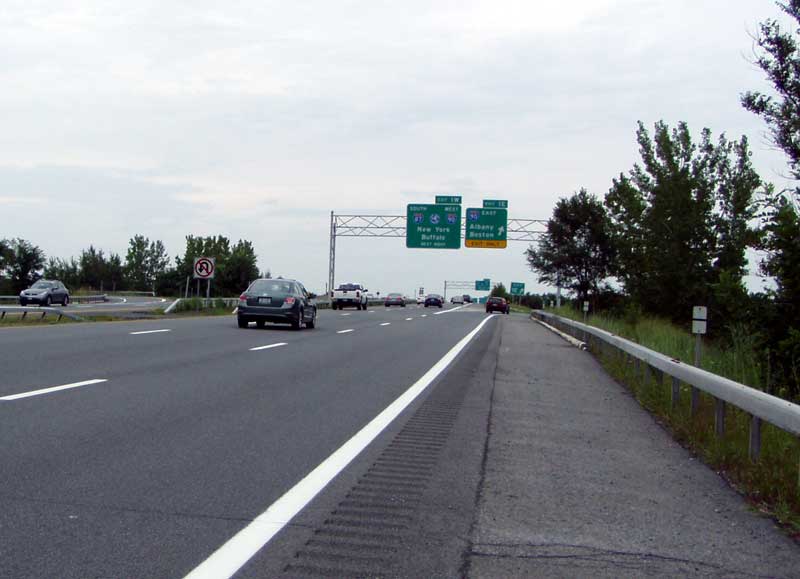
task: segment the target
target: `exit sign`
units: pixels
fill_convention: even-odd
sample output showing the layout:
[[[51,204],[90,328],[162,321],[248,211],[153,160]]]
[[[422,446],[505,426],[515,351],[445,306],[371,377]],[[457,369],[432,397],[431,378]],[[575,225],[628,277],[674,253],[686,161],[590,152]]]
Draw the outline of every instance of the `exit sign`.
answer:
[[[435,204],[458,205],[462,203],[462,196],[436,196]]]
[[[483,200],[483,208],[495,208],[508,209],[508,200]]]

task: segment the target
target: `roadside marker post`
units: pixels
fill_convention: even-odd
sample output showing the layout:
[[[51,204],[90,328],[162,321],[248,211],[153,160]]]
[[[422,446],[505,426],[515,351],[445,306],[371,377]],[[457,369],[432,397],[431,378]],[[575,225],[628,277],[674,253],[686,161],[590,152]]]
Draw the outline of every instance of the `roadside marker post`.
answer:
[[[702,336],[707,332],[707,308],[702,306],[694,306],[692,314],[692,332],[695,336],[694,363],[695,367],[700,368],[702,357]],[[694,417],[699,407],[699,391],[693,387],[691,389],[691,413]],[[723,418],[724,416],[724,402],[717,401],[723,404]],[[717,431],[721,425],[717,423]],[[719,408],[717,408],[717,416],[719,413]],[[724,431],[724,421],[722,427]]]

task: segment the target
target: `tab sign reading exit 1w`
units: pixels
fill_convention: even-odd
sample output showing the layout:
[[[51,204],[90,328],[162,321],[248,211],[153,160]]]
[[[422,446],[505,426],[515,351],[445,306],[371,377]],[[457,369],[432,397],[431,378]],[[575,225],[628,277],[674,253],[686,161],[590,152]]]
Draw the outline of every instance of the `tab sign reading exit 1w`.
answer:
[[[467,208],[466,213],[465,246],[473,248],[507,248],[507,210],[496,208]]]

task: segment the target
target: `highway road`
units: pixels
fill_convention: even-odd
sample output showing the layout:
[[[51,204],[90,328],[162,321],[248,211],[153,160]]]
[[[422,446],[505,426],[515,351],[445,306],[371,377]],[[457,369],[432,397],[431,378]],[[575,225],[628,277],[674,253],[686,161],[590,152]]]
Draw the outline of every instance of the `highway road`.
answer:
[[[191,577],[595,577],[643,576],[793,577],[800,568],[800,548],[674,441],[594,359],[521,315],[486,315],[478,305],[462,307],[320,311],[317,329],[296,332],[284,326],[238,330],[233,316],[3,328],[0,337],[0,577]]]
[[[468,367],[470,347],[483,347],[499,316],[488,321],[478,308],[429,309],[412,307],[348,312],[320,311],[318,328],[294,332],[285,326],[239,330],[232,317],[86,324],[0,330],[0,441],[0,577],[178,577],[188,574],[360,431],[420,379],[461,341]],[[284,559],[271,557],[265,567],[247,567],[255,576],[271,576],[294,555],[297,545],[283,546]],[[429,423],[433,438],[442,436],[438,425],[449,413]],[[462,341],[482,324],[486,326],[468,344]],[[399,413],[405,418],[424,396]],[[415,440],[428,437],[424,428]]]

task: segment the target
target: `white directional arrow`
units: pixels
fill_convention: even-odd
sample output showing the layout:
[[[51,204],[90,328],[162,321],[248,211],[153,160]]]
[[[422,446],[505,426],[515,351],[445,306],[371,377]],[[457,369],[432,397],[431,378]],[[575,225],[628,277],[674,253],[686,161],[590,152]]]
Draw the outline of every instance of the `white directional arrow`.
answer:
[[[505,228],[506,227],[502,226],[498,228],[498,233],[501,237],[502,236],[505,230]]]

